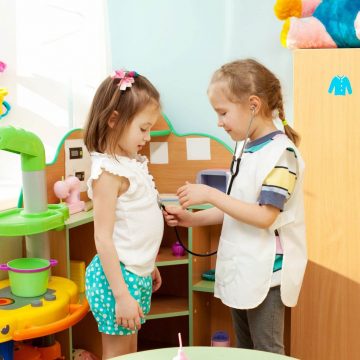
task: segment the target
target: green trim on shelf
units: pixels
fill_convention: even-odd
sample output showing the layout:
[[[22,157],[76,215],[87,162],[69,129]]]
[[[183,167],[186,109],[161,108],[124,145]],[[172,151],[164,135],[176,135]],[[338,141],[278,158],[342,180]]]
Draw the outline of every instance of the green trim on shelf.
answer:
[[[192,286],[192,290],[194,291],[205,292],[213,293],[214,291],[214,282],[212,281],[201,280]]]
[[[178,260],[159,261],[154,264],[159,267],[164,266],[169,266],[178,265],[187,264],[189,263],[189,259],[180,259]]]
[[[146,320],[156,319],[173,317],[186,316],[190,315],[189,314],[189,310],[185,310],[185,311],[172,312],[159,314],[149,315],[147,315],[145,316]]]
[[[177,132],[175,130],[173,126],[168,118],[165,114],[162,114],[170,129],[172,133],[179,137],[190,136],[199,136],[208,137],[224,146],[228,151],[232,153],[232,151],[231,147],[221,140],[216,137],[215,136],[203,133],[188,133],[180,134]]]
[[[157,137],[166,136],[170,134],[171,134],[171,130],[153,130],[155,131],[151,131],[150,134],[151,137]]]
[[[93,210],[89,210],[91,211],[85,212],[84,211],[74,214],[73,213],[65,223],[65,227],[69,229],[85,224],[89,223],[93,221]]]
[[[47,165],[51,165],[55,164],[57,160],[62,146],[67,139],[73,132],[77,131],[81,131],[84,129],[78,128],[74,128],[76,129],[69,130],[63,137],[58,145],[58,146],[53,159],[51,162],[46,164]]]

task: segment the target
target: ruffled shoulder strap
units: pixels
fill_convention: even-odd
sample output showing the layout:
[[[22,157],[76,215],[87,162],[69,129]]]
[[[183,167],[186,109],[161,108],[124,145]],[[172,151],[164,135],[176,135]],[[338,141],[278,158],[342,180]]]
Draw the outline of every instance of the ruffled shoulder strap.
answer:
[[[137,174],[132,164],[133,160],[125,157],[117,157],[115,158],[107,154],[97,153],[95,152],[90,154],[92,163],[91,168],[91,172],[87,182],[88,190],[88,195],[91,200],[93,196],[92,185],[93,180],[98,179],[103,171],[106,171],[112,174],[127,178],[130,182],[130,186],[127,192],[128,194],[132,193],[136,190],[139,179]]]

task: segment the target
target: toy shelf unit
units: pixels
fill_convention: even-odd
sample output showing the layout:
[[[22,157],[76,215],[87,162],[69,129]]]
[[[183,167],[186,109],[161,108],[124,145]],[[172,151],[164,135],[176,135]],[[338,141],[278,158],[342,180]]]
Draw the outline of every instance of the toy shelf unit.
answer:
[[[69,216],[68,208],[63,204],[47,204],[47,191],[44,147],[40,139],[34,134],[21,129],[16,129],[12,127],[1,127],[0,132],[0,149],[19,154],[21,158],[23,189],[23,199],[24,207],[0,212],[0,242],[4,239],[8,240],[12,237],[17,240],[25,237],[26,248],[21,252],[26,254],[26,258],[14,259],[6,259],[7,264],[2,264],[0,268],[9,272],[9,279],[0,281],[0,357],[6,360],[12,360],[16,350],[16,359],[25,359],[29,351],[35,354],[38,359],[44,359],[45,353],[51,352],[60,358],[64,342],[63,332],[82,319],[88,311],[88,303],[80,300],[76,284],[67,278],[55,276],[49,276],[49,267],[57,262],[51,259],[51,250],[50,233],[61,231],[64,227],[65,221]],[[31,340],[37,343],[38,349],[27,344],[21,344],[14,349],[14,341]],[[70,353],[65,350],[64,354],[68,357]]]

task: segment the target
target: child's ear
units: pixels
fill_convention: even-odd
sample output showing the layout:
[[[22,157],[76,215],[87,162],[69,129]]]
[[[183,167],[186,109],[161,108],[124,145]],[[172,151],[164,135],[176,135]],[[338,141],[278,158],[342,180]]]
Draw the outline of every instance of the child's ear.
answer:
[[[114,128],[115,125],[119,114],[118,113],[115,109],[112,114],[110,116],[108,120],[108,124],[110,128]]]
[[[261,100],[258,96],[254,95],[251,95],[249,98],[249,106],[250,110],[254,112],[256,115],[259,112],[262,104]]]

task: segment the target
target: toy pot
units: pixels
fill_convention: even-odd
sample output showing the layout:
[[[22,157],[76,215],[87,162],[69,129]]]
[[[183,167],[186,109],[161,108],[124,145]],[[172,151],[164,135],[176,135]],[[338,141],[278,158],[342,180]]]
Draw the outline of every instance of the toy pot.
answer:
[[[14,295],[21,297],[33,297],[40,296],[46,293],[48,284],[49,272],[50,267],[57,265],[58,261],[53,259],[49,260],[37,258],[20,258],[9,261],[7,264],[0,264],[0,270],[8,271],[11,291]]]

